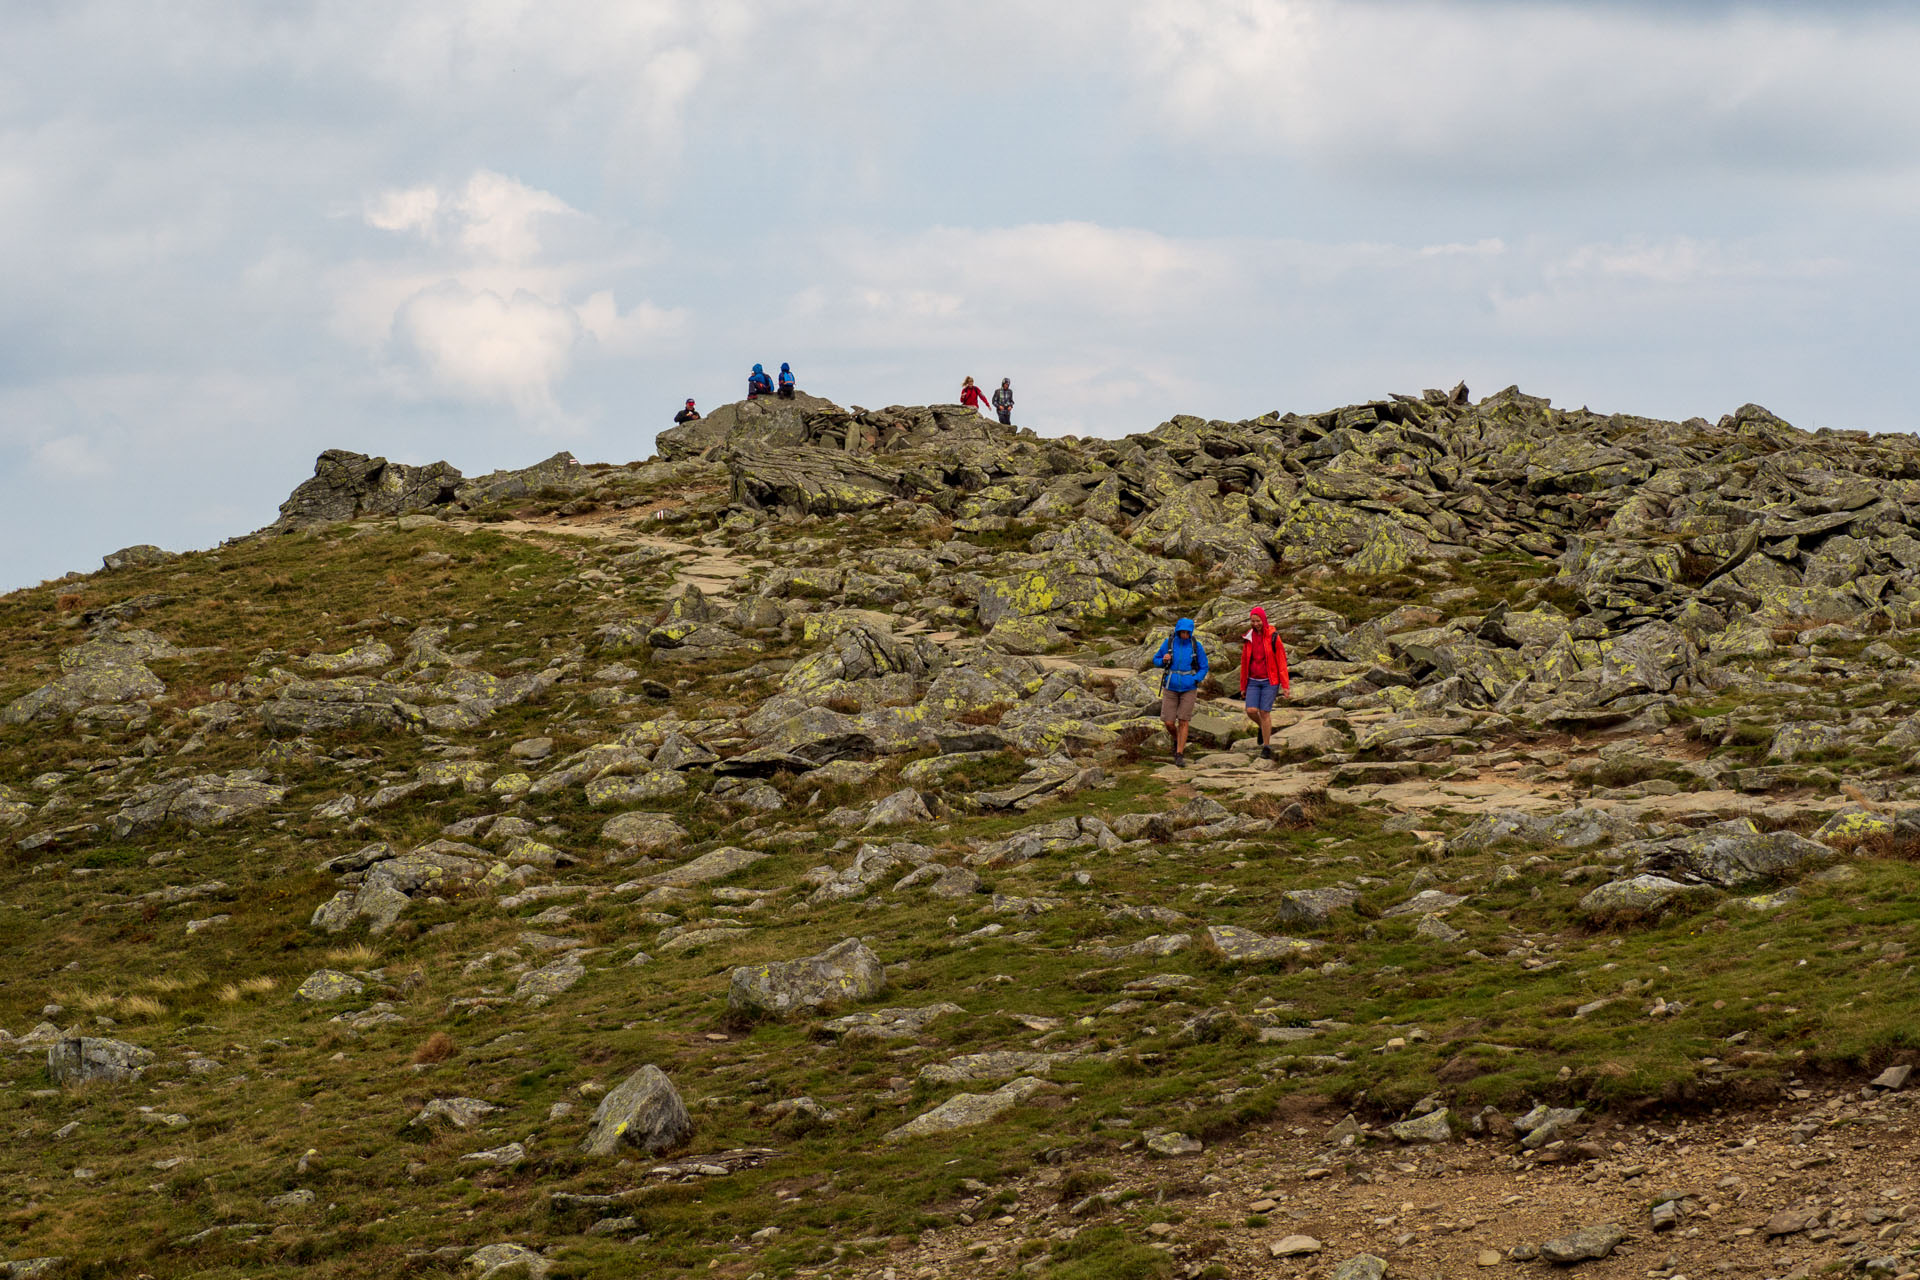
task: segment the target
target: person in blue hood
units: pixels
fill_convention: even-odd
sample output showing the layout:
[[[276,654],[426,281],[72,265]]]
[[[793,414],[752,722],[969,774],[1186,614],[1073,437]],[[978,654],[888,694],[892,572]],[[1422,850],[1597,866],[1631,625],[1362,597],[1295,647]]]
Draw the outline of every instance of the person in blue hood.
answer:
[[[796,389],[795,378],[788,363],[782,362],[778,378],[778,398],[790,399],[794,397]]]
[[[775,389],[771,378],[764,370],[761,364],[757,363],[752,366],[752,370],[747,383],[747,397],[750,401],[761,395],[773,395]]]
[[[1162,721],[1173,741],[1175,766],[1185,768],[1185,746],[1199,691],[1209,676],[1209,661],[1205,650],[1194,634],[1195,624],[1192,619],[1182,618],[1176,623],[1174,632],[1162,645],[1153,660],[1153,665],[1162,669]]]

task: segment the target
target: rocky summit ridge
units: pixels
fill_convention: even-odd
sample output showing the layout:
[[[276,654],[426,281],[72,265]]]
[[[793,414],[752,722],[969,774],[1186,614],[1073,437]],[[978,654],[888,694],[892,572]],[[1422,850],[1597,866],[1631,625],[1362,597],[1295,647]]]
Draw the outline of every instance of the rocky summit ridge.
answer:
[[[1124,439],[1043,437],[955,406],[844,408],[817,397],[736,403],[658,435],[654,459],[615,466],[570,457],[483,476],[329,450],[267,528],[204,553],[127,547],[101,569],[0,598],[0,919],[12,963],[0,986],[0,1092],[11,1275],[91,1274],[1040,1276],[1449,1275],[1578,1265],[1594,1276],[1915,1271],[1913,1154],[1914,890],[1920,886],[1920,438],[1795,428],[1758,406],[1686,423],[1563,409],[1512,388],[1476,401],[1463,388],[1231,423],[1183,416]],[[1194,616],[1214,662],[1186,770],[1170,765],[1149,657],[1175,617]],[[1265,760],[1234,697],[1241,631],[1255,603],[1282,629],[1295,683]]]

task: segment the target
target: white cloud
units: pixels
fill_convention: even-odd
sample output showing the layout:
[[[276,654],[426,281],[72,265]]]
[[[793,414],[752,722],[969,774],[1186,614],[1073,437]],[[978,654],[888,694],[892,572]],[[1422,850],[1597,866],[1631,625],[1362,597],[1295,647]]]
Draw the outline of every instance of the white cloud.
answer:
[[[35,463],[61,480],[86,480],[99,477],[108,470],[106,460],[91,440],[82,435],[64,435],[42,442],[33,450]]]
[[[583,328],[575,311],[520,290],[507,298],[490,291],[474,292],[451,280],[414,295],[394,314],[394,341],[400,352],[417,360],[434,384],[460,399],[505,400],[525,415],[550,421],[559,415],[553,388],[569,371]]]
[[[643,301],[622,312],[610,287],[593,288],[647,258],[646,246],[604,234],[584,238],[593,251],[583,254],[551,244],[549,234],[564,223],[589,231],[609,232],[556,195],[484,169],[455,189],[419,185],[380,192],[363,202],[362,217],[368,226],[418,243],[395,258],[367,258],[335,273],[336,327],[404,375],[411,370],[412,391],[472,403],[503,402],[537,426],[565,426],[561,388],[588,347],[613,355],[633,355],[682,327],[683,314]]]
[[[1750,173],[1897,168],[1910,171],[1920,131],[1920,88],[1904,71],[1920,53],[1920,25],[1909,11],[1872,6],[1857,14],[1842,7],[1725,8],[1557,3],[1380,3],[1367,0],[1141,0],[1130,7],[1131,59],[1151,105],[1145,121],[1163,120],[1187,141],[1224,152],[1285,153],[1337,171],[1419,182],[1607,181],[1700,164]]]

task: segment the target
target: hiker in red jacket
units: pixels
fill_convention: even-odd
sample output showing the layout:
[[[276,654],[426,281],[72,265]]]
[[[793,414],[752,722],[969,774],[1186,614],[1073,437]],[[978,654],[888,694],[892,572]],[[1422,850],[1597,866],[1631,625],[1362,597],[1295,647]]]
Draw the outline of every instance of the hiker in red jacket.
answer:
[[[1240,685],[1248,716],[1259,728],[1261,757],[1271,759],[1271,714],[1277,692],[1290,697],[1290,685],[1285,648],[1276,630],[1270,625],[1264,608],[1256,606],[1250,610],[1251,627],[1244,637],[1240,668]]]
[[[987,397],[976,384],[972,376],[965,376],[961,393],[961,403],[966,406],[984,414],[984,408],[987,402]]]

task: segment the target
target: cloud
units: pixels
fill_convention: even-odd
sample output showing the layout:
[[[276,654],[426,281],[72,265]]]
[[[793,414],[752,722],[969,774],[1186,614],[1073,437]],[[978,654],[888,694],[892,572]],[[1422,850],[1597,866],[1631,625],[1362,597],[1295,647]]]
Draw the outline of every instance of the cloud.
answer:
[[[506,298],[491,291],[472,291],[451,279],[414,295],[394,314],[393,331],[397,351],[418,361],[430,379],[442,389],[460,398],[504,400],[529,417],[552,419],[558,415],[553,386],[568,373],[583,328],[575,311],[521,290]]]
[[[363,259],[337,274],[337,326],[384,360],[412,395],[435,395],[466,403],[504,403],[537,427],[568,427],[560,390],[584,352],[631,356],[681,328],[683,314],[643,301],[623,312],[606,282],[647,258],[644,246],[596,223],[556,195],[484,169],[453,189],[424,184],[381,191],[364,200],[360,216],[368,227],[405,238],[413,246],[392,257]]]
[[[106,461],[94,444],[88,438],[78,435],[63,435],[43,442],[34,448],[33,455],[37,465],[62,480],[85,480],[95,478],[105,473],[107,469]]]
[[[1847,172],[1892,167],[1910,171],[1920,133],[1920,87],[1900,70],[1920,54],[1920,22],[1909,12],[1799,6],[1643,5],[1346,0],[1144,0],[1130,7],[1131,53],[1155,115],[1186,141],[1222,151],[1289,155],[1324,169],[1405,182],[1596,182],[1654,175],[1702,164],[1752,174]]]

